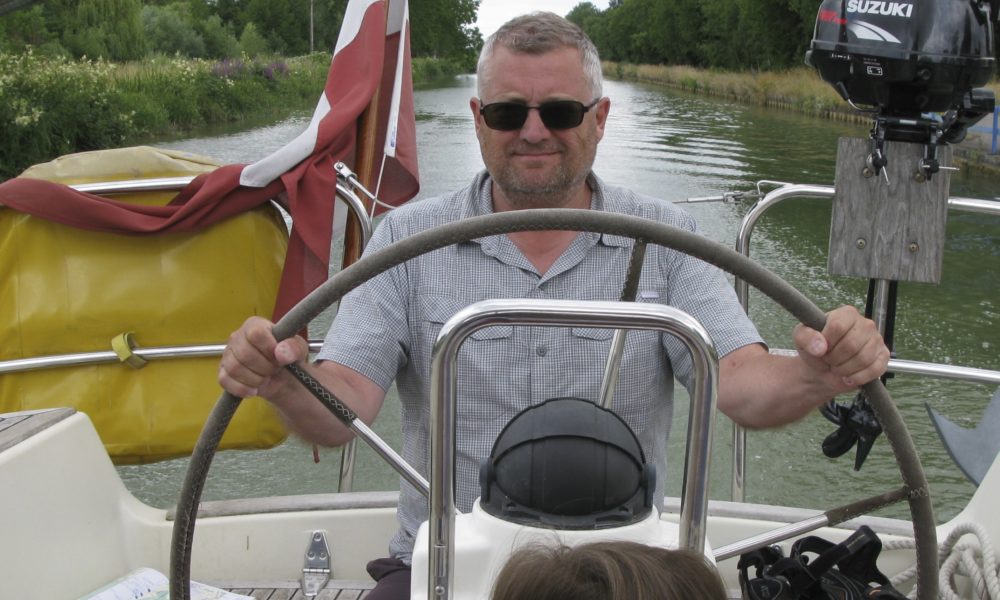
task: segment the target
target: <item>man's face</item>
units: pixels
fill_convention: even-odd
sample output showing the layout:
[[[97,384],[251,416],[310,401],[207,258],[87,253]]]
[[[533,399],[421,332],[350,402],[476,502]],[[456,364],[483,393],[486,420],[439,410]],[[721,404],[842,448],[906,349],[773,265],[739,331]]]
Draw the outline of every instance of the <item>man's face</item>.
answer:
[[[484,73],[480,73],[481,99],[473,98],[470,103],[474,116],[482,155],[487,168],[512,208],[547,207],[565,206],[582,186],[595,158],[597,144],[602,137],[610,103],[605,98],[584,114],[583,122],[573,129],[551,130],[543,124],[538,110],[531,109],[522,128],[511,131],[498,131],[488,127],[479,111],[481,105],[497,102],[516,102],[535,106],[552,100],[575,100],[589,106],[595,99],[585,77],[579,51],[574,48],[563,48],[541,55],[516,54],[503,47],[498,47]]]

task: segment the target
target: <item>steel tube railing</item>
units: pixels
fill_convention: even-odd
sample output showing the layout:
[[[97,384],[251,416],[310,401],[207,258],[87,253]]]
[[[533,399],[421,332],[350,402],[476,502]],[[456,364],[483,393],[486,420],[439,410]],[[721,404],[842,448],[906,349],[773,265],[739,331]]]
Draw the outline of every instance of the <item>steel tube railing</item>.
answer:
[[[99,195],[109,195],[158,191],[173,191],[180,190],[195,178],[191,176],[100,182],[69,185],[74,190]],[[362,247],[366,246],[370,239],[372,231],[372,221],[359,197],[347,183],[338,180],[336,187],[336,193],[358,217],[362,228]]]
[[[783,526],[767,532],[738,541],[716,549],[713,554],[714,558],[718,562],[740,555],[748,551],[779,542],[816,530],[829,524],[829,519],[825,513]]]
[[[786,184],[769,192],[749,210],[742,220],[737,236],[736,250],[745,256],[750,257],[750,242],[753,230],[764,213],[783,201],[792,198],[809,198],[832,199],[836,189],[830,186]],[[890,360],[889,371],[916,373],[933,376],[995,384],[997,372],[980,369],[908,361]],[[733,468],[731,482],[732,501],[745,501],[746,429],[734,423],[733,436]],[[1000,201],[957,197],[950,197],[947,203],[949,209],[1000,216]],[[734,284],[737,296],[744,310],[748,312],[749,285],[744,281],[736,277]]]
[[[463,342],[476,331],[494,325],[585,327],[658,330],[678,337],[691,352],[694,370],[680,519],[680,544],[686,548],[704,549],[708,499],[708,473],[714,430],[718,376],[717,356],[710,336],[698,321],[678,309],[664,305],[614,302],[535,300],[491,300],[474,304],[458,312],[444,324],[434,345],[431,369],[430,471],[428,597],[440,600],[450,598],[453,582],[455,498],[455,429],[457,377],[456,357]]]
[[[130,193],[179,190],[191,182],[195,176],[176,177],[100,182],[70,185],[77,191],[101,195],[113,195]],[[338,162],[337,167],[344,167],[345,174],[338,177],[335,193],[357,217],[361,232],[361,248],[365,248],[373,232],[372,218],[354,189],[358,189],[368,196],[372,196],[342,164]],[[113,353],[90,353],[14,361],[0,364],[0,373],[7,372],[2,369],[21,370],[87,364],[94,362],[114,362],[119,358]],[[355,470],[356,442],[352,440],[343,448],[338,491],[352,491]],[[221,354],[221,350],[213,345],[182,350],[183,356],[207,356]],[[162,353],[152,349],[133,352],[141,358],[171,358],[177,357],[164,348]]]

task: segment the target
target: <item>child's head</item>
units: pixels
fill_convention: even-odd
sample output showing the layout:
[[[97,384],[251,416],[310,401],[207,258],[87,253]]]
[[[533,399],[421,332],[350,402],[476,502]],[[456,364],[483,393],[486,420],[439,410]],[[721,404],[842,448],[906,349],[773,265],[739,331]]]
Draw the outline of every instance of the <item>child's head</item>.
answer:
[[[724,585],[714,566],[702,554],[687,550],[672,550],[624,541],[608,541],[579,545],[574,547],[531,545],[517,551],[501,570],[494,585],[492,600],[705,600],[725,600],[727,596]]]

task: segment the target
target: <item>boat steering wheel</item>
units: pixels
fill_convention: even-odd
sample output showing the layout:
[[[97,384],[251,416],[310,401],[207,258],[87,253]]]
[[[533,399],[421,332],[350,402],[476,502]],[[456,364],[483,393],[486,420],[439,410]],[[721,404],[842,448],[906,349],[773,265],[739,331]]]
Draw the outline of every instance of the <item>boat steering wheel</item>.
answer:
[[[347,293],[373,277],[412,258],[450,245],[488,236],[524,231],[569,230],[627,237],[671,248],[712,264],[742,279],[778,303],[802,323],[816,330],[822,330],[826,316],[815,304],[778,276],[737,252],[697,234],[658,222],[633,216],[590,210],[564,209],[530,209],[490,214],[445,224],[413,235],[366,256],[337,274],[305,298],[274,325],[273,334],[280,341],[304,329],[312,319]],[[889,441],[903,481],[903,487],[883,495],[887,498],[906,498],[913,523],[916,552],[918,599],[933,600],[938,596],[938,571],[936,529],[927,481],[911,436],[892,400],[881,381],[877,379],[863,386]],[[170,598],[189,600],[191,554],[197,509],[209,466],[224,432],[240,402],[234,395],[223,393],[206,422],[192,455],[177,507],[171,547]],[[827,512],[837,517],[837,523],[857,515],[853,505]]]

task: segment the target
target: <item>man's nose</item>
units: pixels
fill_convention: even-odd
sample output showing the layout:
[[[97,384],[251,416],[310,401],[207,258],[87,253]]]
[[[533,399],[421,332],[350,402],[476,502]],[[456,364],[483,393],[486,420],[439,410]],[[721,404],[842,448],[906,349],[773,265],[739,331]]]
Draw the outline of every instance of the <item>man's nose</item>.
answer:
[[[545,138],[550,136],[551,132],[542,121],[539,109],[536,107],[529,107],[528,114],[526,119],[520,130],[520,137],[527,141],[534,141]]]

